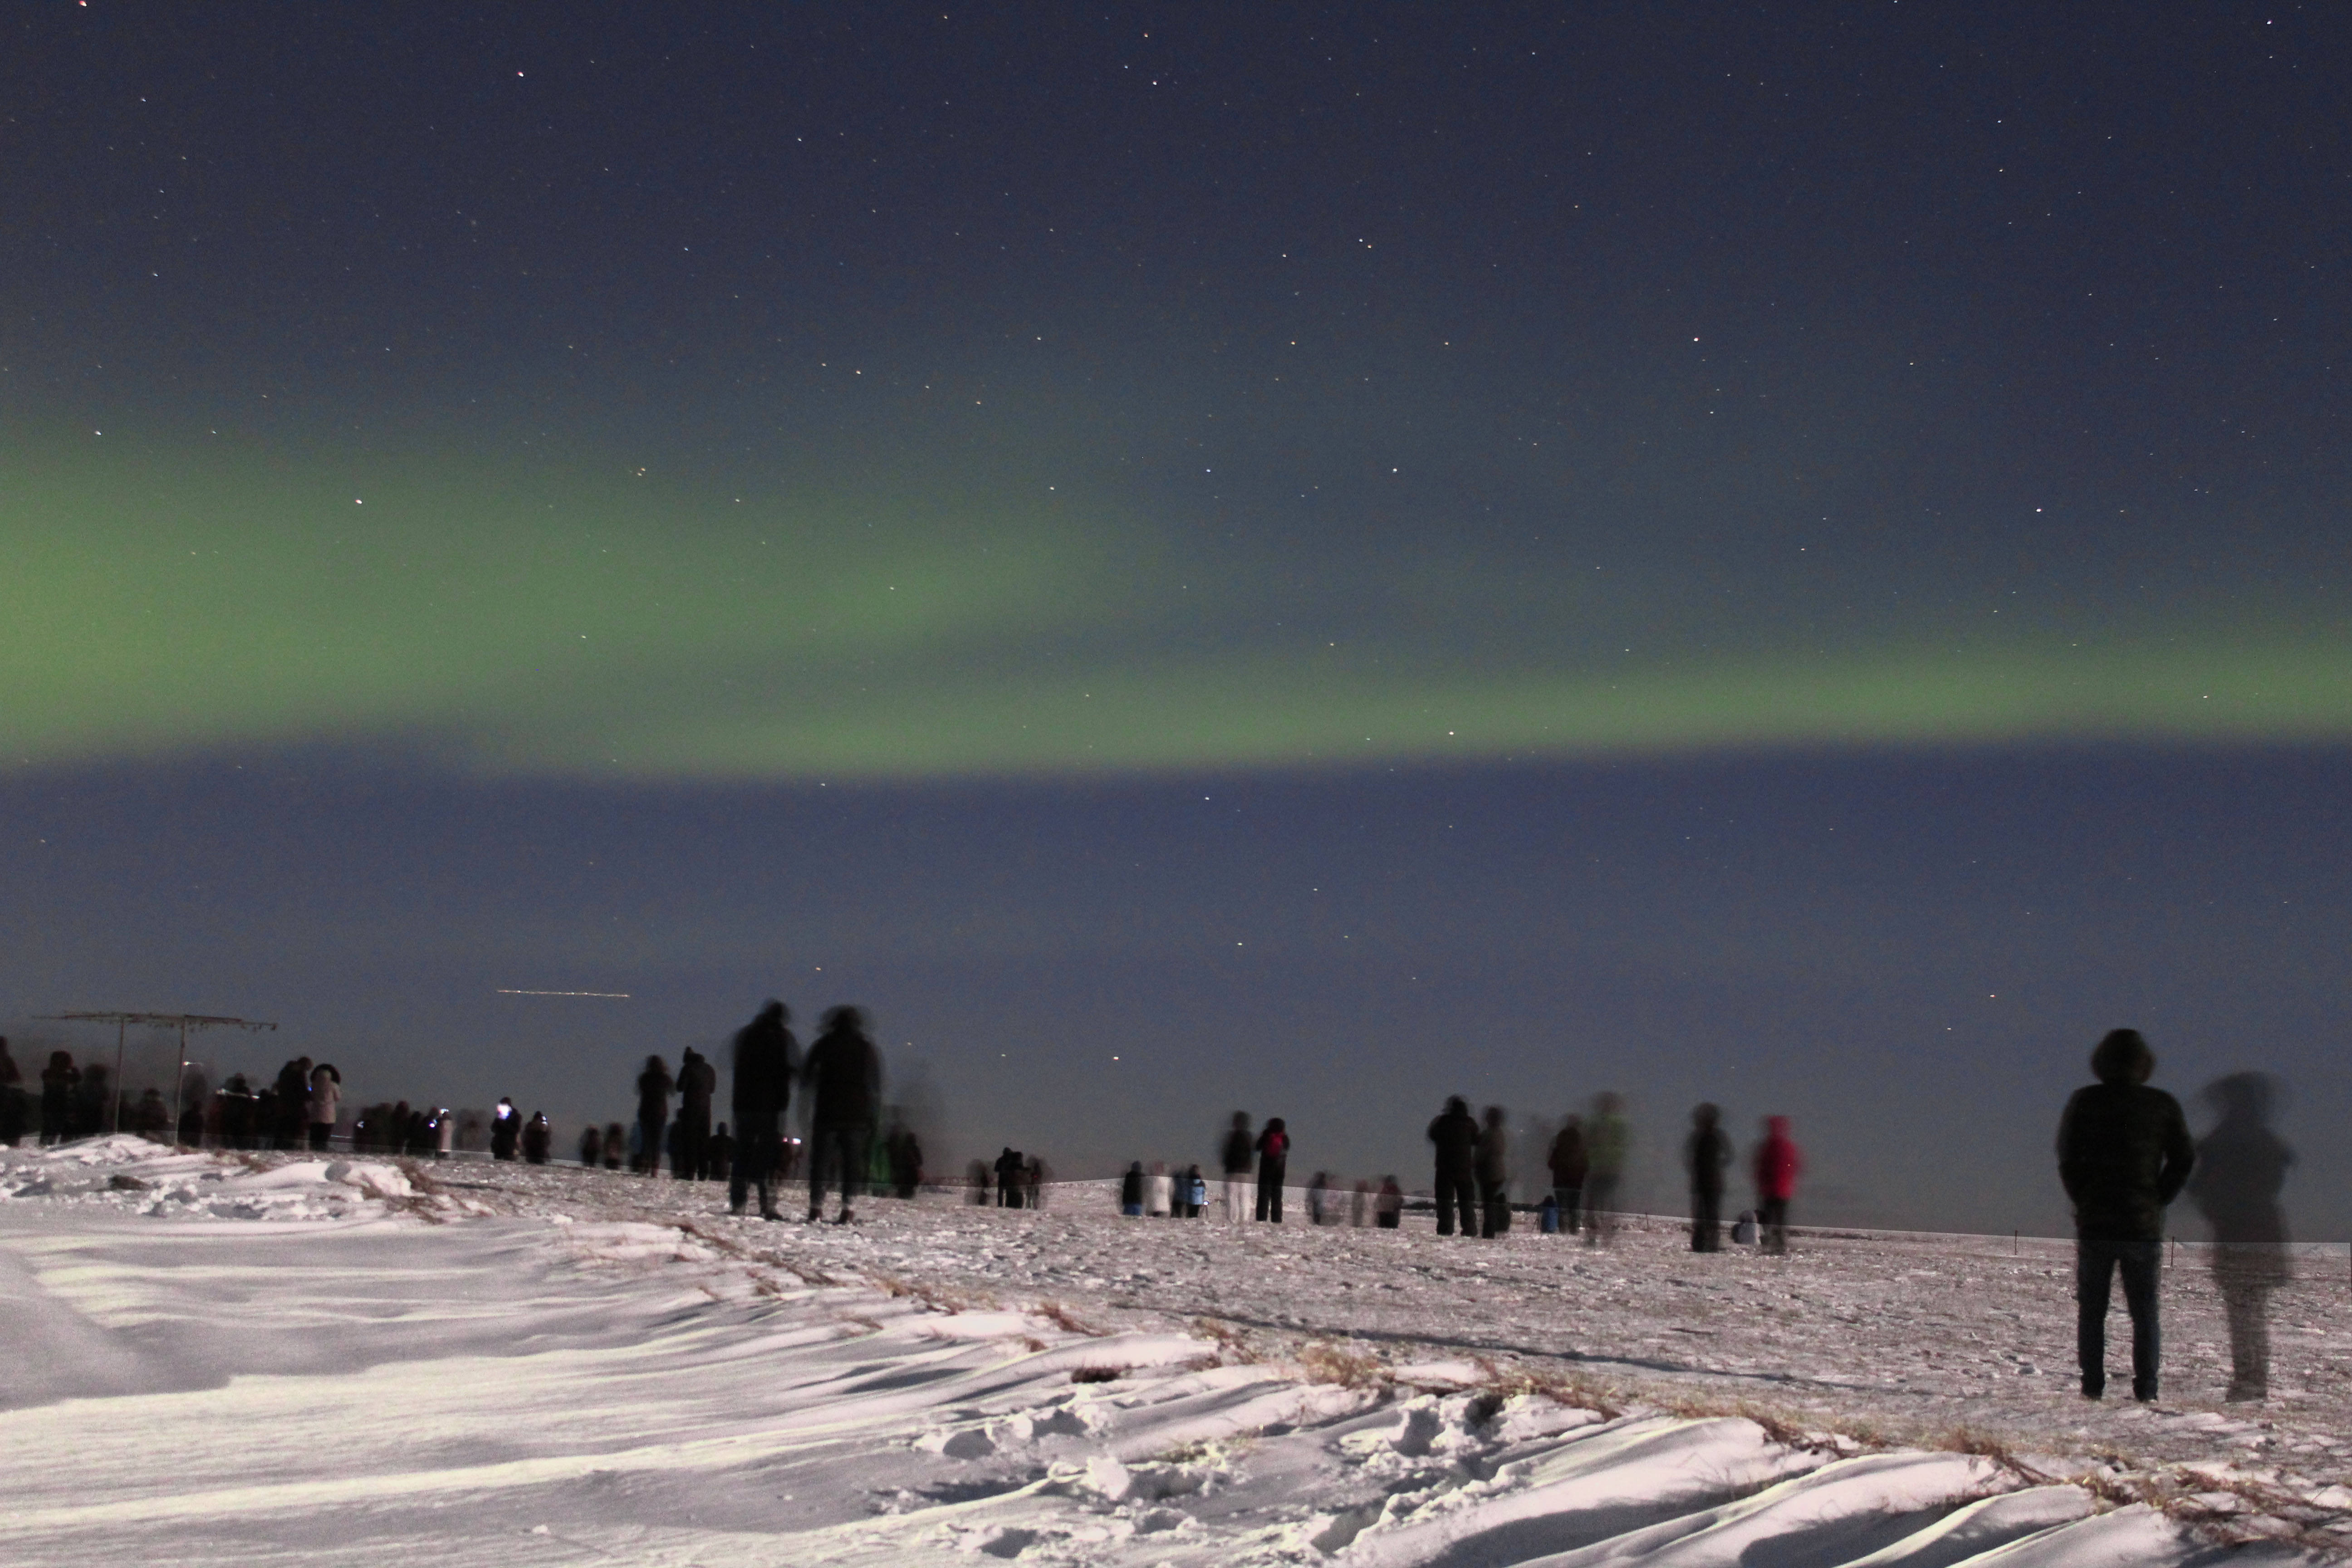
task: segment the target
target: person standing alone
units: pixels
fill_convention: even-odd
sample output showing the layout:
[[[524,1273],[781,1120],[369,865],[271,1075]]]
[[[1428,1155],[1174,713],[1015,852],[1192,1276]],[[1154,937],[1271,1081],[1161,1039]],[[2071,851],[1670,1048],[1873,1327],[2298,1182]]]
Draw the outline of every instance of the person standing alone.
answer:
[[[828,1171],[836,1171],[842,1205],[836,1223],[852,1224],[854,1204],[864,1184],[880,1089],[878,1052],[865,1032],[864,1014],[855,1006],[838,1005],[824,1013],[823,1032],[811,1047],[802,1077],[814,1090],[808,1217],[813,1222],[820,1218]]]
[[[2103,1037],[2090,1058],[2095,1083],[2074,1091],[2062,1116],[2056,1142],[2060,1177],[2074,1208],[2078,1241],[2077,1344],[2084,1397],[2103,1398],[2105,1382],[2105,1323],[2114,1276],[2120,1269],[2133,1334],[2133,1394],[2141,1403],[2158,1399],[2161,1352],[2158,1295],[2164,1211],[2186,1184],[2196,1157],[2181,1109],[2172,1096],[2148,1085],[2156,1059],[2137,1031],[2116,1028]]]

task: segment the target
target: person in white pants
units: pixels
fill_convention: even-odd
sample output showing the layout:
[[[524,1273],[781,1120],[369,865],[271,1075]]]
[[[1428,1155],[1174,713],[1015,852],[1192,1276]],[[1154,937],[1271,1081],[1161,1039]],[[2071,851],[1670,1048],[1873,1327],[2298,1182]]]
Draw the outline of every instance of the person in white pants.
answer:
[[[1233,1112],[1232,1124],[1223,1147],[1223,1194],[1226,1224],[1238,1226],[1248,1220],[1255,1204],[1255,1142],[1246,1111]]]

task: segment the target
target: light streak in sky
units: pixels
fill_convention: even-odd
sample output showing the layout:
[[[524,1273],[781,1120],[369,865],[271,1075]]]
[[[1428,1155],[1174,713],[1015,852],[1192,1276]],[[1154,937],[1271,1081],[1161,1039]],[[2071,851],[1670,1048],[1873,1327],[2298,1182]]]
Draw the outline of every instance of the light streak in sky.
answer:
[[[551,990],[497,988],[495,994],[507,995],[574,997],[611,999],[630,999],[632,994],[572,990]]]

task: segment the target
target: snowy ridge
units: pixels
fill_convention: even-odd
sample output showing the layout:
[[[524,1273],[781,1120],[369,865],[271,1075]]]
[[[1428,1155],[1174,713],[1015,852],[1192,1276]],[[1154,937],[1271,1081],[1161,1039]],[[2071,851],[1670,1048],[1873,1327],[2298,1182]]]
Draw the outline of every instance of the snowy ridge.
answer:
[[[1038,1241],[1087,1279],[1160,1254],[1170,1237],[1100,1216],[1024,1216],[875,1203],[858,1227],[768,1226],[710,1213],[710,1190],[584,1173],[427,1167],[394,1182],[305,1159],[262,1166],[122,1142],[0,1159],[0,1300],[23,1336],[0,1367],[0,1559],[11,1563],[356,1562],[399,1551],[449,1563],[920,1563],[1512,1564],[1879,1565],[2192,1563],[2220,1550],[2166,1514],[2072,1485],[2033,1486],[1983,1456],[1780,1440],[1753,1419],[1584,1406],[1427,1338],[1384,1360],[1344,1341],[1249,1333],[1012,1279],[984,1289],[966,1265]],[[1224,1259],[1228,1290],[1265,1292],[1310,1237],[1187,1237]],[[265,1218],[224,1212],[277,1193],[299,1194]],[[1399,1257],[1423,1258],[1433,1238],[1404,1238]]]

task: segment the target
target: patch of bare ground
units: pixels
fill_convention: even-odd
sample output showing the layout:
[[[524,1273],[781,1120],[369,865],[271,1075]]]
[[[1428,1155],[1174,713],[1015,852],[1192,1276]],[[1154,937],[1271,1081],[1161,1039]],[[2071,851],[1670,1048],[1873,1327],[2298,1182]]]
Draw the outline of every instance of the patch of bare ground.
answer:
[[[1066,1331],[1088,1338],[1106,1338],[1112,1331],[1097,1326],[1080,1318],[1065,1304],[1057,1300],[1039,1301],[1031,1310],[1035,1315],[1054,1323]]]

